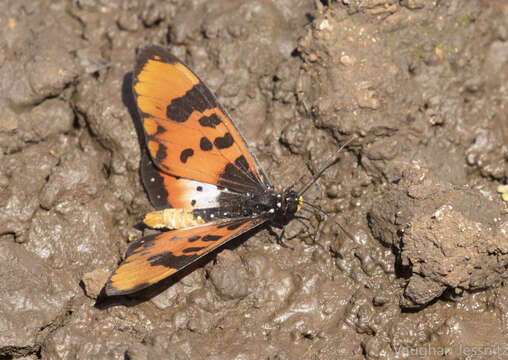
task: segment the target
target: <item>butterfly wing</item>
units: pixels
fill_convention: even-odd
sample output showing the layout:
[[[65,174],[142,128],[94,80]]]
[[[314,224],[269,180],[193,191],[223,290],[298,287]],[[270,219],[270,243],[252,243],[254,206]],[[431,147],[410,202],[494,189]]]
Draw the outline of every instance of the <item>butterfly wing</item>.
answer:
[[[149,286],[179,271],[226,242],[264,222],[262,218],[239,218],[212,224],[207,224],[195,227],[164,232],[146,237],[130,246],[122,263],[110,278],[106,286],[106,295],[120,295],[133,293]]]
[[[196,75],[179,60],[159,46],[148,46],[139,52],[134,74],[133,91],[143,125],[148,151],[154,164],[166,174],[179,178],[184,178],[225,187],[235,192],[260,192],[271,186],[257,161],[249,152],[244,140],[231,120],[210,91]]]

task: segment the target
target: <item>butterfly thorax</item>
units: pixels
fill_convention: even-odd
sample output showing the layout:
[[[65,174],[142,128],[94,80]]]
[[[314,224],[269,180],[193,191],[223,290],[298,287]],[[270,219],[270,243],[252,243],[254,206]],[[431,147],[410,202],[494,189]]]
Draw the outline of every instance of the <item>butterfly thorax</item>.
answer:
[[[303,203],[303,198],[294,191],[292,190],[285,190],[285,191],[276,195],[277,201],[275,205],[279,212],[278,215],[283,216],[281,217],[287,218],[292,216],[298,212],[301,208]]]
[[[299,211],[302,205],[303,201],[302,197],[292,190],[287,190],[280,193],[276,193],[269,189],[260,194],[250,194],[250,197],[245,204],[241,205],[246,216],[257,216],[262,214],[269,219],[282,218],[289,218]]]

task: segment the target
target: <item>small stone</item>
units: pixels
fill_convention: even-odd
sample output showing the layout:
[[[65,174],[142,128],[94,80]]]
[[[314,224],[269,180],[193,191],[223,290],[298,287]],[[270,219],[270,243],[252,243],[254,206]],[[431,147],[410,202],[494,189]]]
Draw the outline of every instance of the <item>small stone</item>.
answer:
[[[376,91],[372,90],[367,82],[357,85],[356,94],[356,99],[360,108],[378,109],[380,105],[379,100],[375,98],[377,94]]]
[[[410,280],[405,290],[404,295],[411,300],[412,304],[422,305],[426,304],[438,297],[443,293],[446,288],[446,286],[430,279],[426,278],[416,275],[414,275]]]
[[[417,9],[421,9],[425,7],[425,0],[401,0],[400,5],[412,10]]]
[[[356,63],[356,59],[347,55],[342,55],[344,56],[341,56],[340,60],[342,64],[347,66],[354,65]]]
[[[102,289],[106,283],[110,274],[108,270],[101,268],[102,269],[97,269],[90,272],[84,274],[81,281],[82,281],[84,286],[85,292],[88,297],[92,299],[97,299]]]

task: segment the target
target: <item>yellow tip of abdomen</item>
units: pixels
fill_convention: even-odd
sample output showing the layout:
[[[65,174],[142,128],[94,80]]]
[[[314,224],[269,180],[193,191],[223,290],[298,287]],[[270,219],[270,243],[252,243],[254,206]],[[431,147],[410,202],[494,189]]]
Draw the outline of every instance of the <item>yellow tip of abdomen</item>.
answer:
[[[192,211],[181,209],[168,208],[170,209],[163,209],[165,210],[154,211],[147,214],[144,219],[144,223],[148,226],[152,228],[159,229],[163,228],[172,229],[179,229],[199,225],[206,222],[202,219],[193,215]]]
[[[163,222],[164,224],[163,213],[160,211],[156,211],[148,213],[147,213],[144,219],[144,223],[148,226],[152,228],[160,228],[164,227]]]

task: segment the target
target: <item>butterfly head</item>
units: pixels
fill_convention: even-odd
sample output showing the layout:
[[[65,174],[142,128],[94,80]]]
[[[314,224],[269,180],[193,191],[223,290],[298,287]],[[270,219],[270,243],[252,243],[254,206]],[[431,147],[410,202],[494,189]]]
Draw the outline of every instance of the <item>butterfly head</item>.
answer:
[[[282,212],[285,216],[294,214],[298,212],[301,208],[303,204],[303,197],[295,192],[294,190],[288,189],[281,194],[280,208]]]

